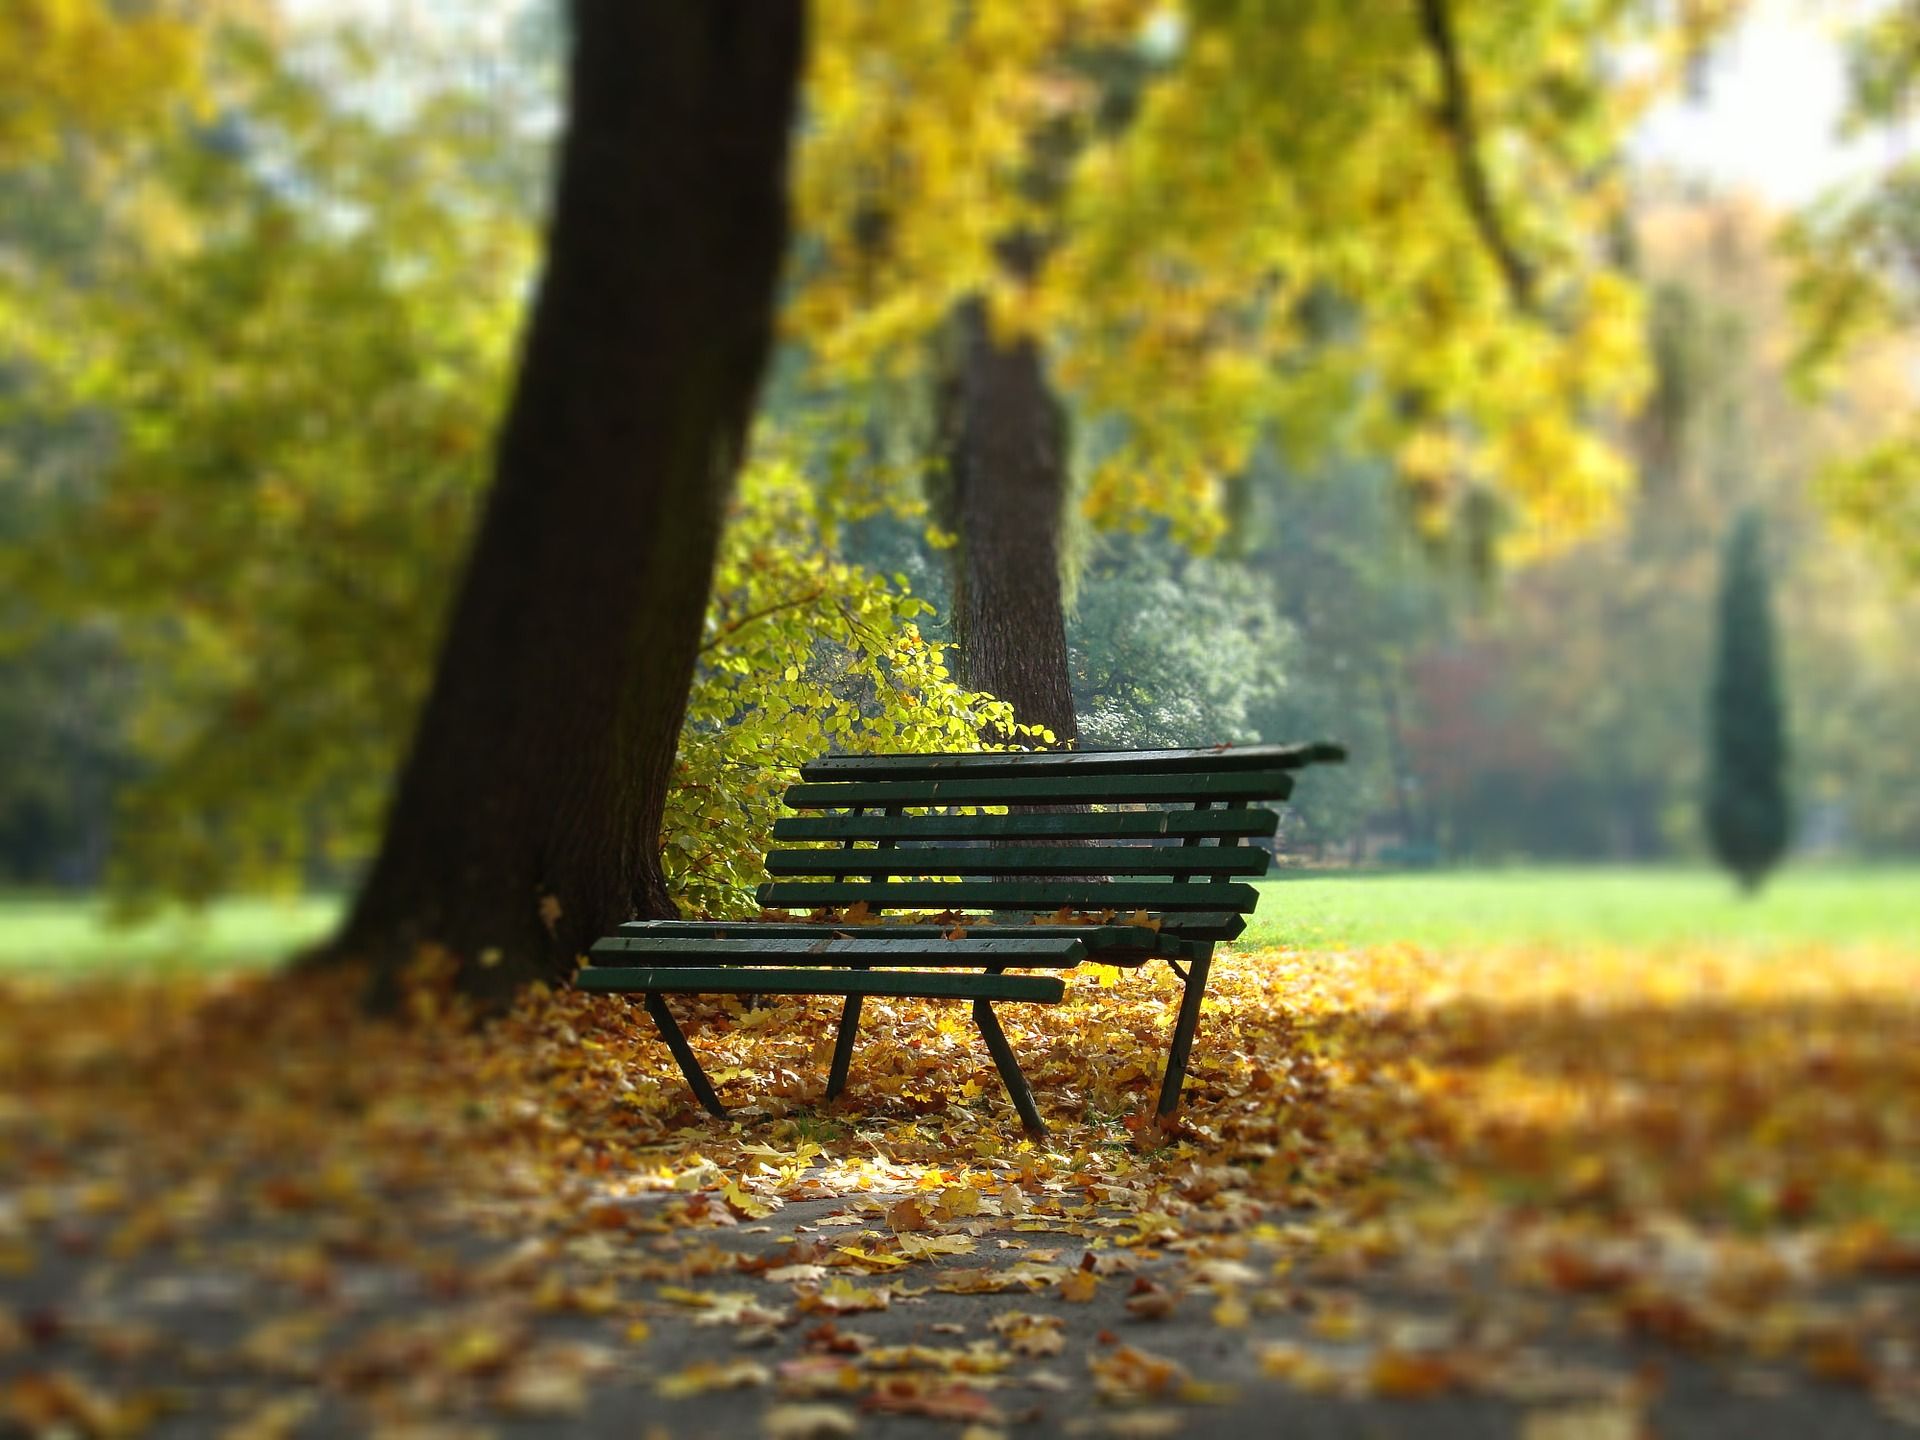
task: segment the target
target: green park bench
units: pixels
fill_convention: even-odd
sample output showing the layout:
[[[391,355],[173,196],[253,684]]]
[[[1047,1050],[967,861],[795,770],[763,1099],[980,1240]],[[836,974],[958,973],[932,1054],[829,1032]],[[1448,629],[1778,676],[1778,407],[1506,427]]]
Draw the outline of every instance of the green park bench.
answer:
[[[577,983],[586,990],[640,995],[699,1101],[716,1116],[726,1113],[664,999],[669,994],[819,994],[845,997],[827,1088],[831,1101],[845,1086],[863,1001],[868,996],[970,999],[976,1023],[1027,1131],[1045,1133],[1035,1100],[992,1007],[995,1001],[1057,1003],[1065,994],[1061,972],[1086,961],[1133,967],[1164,959],[1185,984],[1159,1095],[1158,1115],[1170,1116],[1178,1106],[1215,944],[1239,935],[1258,898],[1248,879],[1266,873],[1271,852],[1252,842],[1275,834],[1279,815],[1253,802],[1286,800],[1300,767],[1345,758],[1338,746],[1317,744],[1175,750],[830,757],[805,766],[784,800],[795,815],[775,822],[774,838],[799,845],[770,852],[757,898],[767,908],[811,912],[806,919],[634,922],[596,943]]]

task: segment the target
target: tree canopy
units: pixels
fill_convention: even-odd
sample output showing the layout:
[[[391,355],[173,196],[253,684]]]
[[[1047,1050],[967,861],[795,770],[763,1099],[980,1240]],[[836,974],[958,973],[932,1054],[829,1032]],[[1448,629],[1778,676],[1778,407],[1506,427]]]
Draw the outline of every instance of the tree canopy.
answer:
[[[170,103],[189,90],[195,79],[198,37],[188,19],[189,7],[168,4],[125,15],[111,0],[8,0],[0,38],[0,172],[46,157],[77,131],[111,139],[152,125]]]
[[[1912,843],[1898,736],[1911,681],[1896,638],[1904,621],[1800,501],[1807,476],[1868,544],[1901,555],[1908,436],[1873,417],[1909,411],[1891,200],[1871,190],[1848,231],[1835,201],[1797,227],[1798,316],[1865,294],[1879,325],[1802,330],[1827,388],[1799,401],[1779,382],[1787,327],[1764,214],[1668,204],[1620,159],[1621,138],[1733,11],[1699,6],[1685,26],[1642,6],[1104,4],[872,6],[823,0],[797,137],[796,238],[782,295],[785,340],[719,558],[666,825],[669,883],[696,909],[739,911],[785,767],[813,749],[1032,743],[1002,703],[959,681],[939,501],[934,389],[955,308],[978,295],[997,337],[1031,340],[1067,420],[1075,513],[1063,538],[1069,684],[1089,744],[1336,732],[1356,741],[1352,770],[1301,798],[1294,840],[1351,853],[1662,853],[1699,844],[1685,803],[1700,781],[1696,703],[1711,545],[1731,506],[1758,499],[1780,548],[1787,680],[1851,697],[1831,711],[1796,708],[1798,791],[1869,847]],[[94,875],[108,844],[125,894],[203,898],[226,888],[343,883],[363,863],[418,706],[484,485],[518,322],[538,261],[555,91],[553,35],[536,26],[407,35],[273,20],[251,5],[176,11],[41,7],[168,37],[139,112],[90,107],[27,84],[38,138],[8,151],[0,292],[9,345],[0,369],[0,624],[11,668],[0,833],[30,875]],[[1611,687],[1633,636],[1643,704]],[[85,764],[101,785],[50,784],[46,769]],[[1531,554],[1540,564],[1489,587],[1483,575]],[[1519,823],[1513,796],[1558,796]]]
[[[1302,458],[1345,446],[1391,455],[1428,525],[1499,509],[1509,551],[1533,549],[1607,515],[1627,481],[1614,433],[1645,385],[1637,291],[1608,249],[1627,197],[1617,162],[1621,138],[1718,17],[1681,29],[1660,25],[1649,7],[1510,3],[1195,5],[1176,10],[1115,0],[1052,4],[822,5],[798,191],[810,247],[798,262],[789,324],[832,375],[910,367],[958,300],[983,293],[999,330],[1042,336],[1055,372],[1088,424],[1083,505],[1096,518],[1168,517],[1187,535],[1218,534],[1225,489],[1267,433]],[[1011,235],[1029,236],[1041,263],[1008,268],[998,252]],[[1641,71],[1623,77],[1620,56],[1636,45]]]
[[[1851,355],[1894,338],[1910,339],[1920,325],[1920,269],[1916,269],[1914,238],[1920,231],[1920,159],[1896,158],[1868,180],[1837,187],[1800,216],[1787,238],[1798,267],[1795,301],[1802,329],[1796,358],[1802,384],[1812,393],[1829,387],[1839,364]],[[1920,583],[1920,419],[1910,416],[1896,432],[1836,460],[1825,471],[1826,494],[1837,515],[1883,554],[1908,583]],[[1920,19],[1908,5],[1879,8],[1848,39],[1850,99],[1843,130],[1852,137],[1898,131],[1920,113]]]

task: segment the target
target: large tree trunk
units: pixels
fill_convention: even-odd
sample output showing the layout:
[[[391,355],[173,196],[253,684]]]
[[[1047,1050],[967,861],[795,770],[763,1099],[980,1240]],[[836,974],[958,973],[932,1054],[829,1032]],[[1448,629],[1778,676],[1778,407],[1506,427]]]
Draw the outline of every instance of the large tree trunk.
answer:
[[[775,286],[787,235],[786,167],[801,54],[801,0],[574,0],[570,102],[547,254],[486,506],[410,755],[400,775],[381,852],[329,957],[368,960],[388,979],[427,942],[458,956],[462,989],[493,999],[532,979],[565,980],[592,939],[634,915],[672,915],[659,858],[659,826],[694,667],[725,499],[738,464],[768,349]]]
[[[1046,726],[1064,747],[1079,737],[1070,688],[1061,581],[1061,535],[1069,496],[1064,411],[1049,388],[1037,344],[1030,337],[1003,343],[992,334],[984,304],[976,299],[964,303],[955,314],[955,354],[942,405],[947,467],[945,516],[959,538],[954,564],[954,623],[962,682],[1011,703],[1019,722]]]

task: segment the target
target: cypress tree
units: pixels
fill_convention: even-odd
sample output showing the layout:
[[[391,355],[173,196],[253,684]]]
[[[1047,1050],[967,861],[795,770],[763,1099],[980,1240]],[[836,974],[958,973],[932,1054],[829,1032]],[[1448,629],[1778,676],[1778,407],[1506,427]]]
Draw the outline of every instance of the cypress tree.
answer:
[[[1785,851],[1789,829],[1783,708],[1777,673],[1770,590],[1761,519],[1750,510],[1740,516],[1727,538],[1719,598],[1716,655],[1709,701],[1709,772],[1705,808],[1706,825],[1715,854],[1749,892],[1756,890]]]

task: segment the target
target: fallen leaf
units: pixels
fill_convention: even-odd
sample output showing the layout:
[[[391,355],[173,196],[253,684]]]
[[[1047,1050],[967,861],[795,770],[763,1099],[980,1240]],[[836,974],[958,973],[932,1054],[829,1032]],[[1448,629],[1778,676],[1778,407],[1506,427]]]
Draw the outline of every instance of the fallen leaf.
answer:
[[[1176,1361],[1125,1344],[1103,1354],[1096,1353],[1089,1356],[1089,1366],[1093,1374],[1096,1392],[1101,1398],[1113,1403],[1129,1404],[1175,1394],[1189,1379],[1187,1371]]]
[[[1619,1405],[1596,1405],[1528,1412],[1521,1423],[1521,1440],[1644,1440],[1639,1411]]]
[[[684,1399],[711,1392],[768,1386],[774,1377],[766,1366],[752,1361],[730,1360],[726,1361],[701,1361],[673,1374],[661,1378],[656,1384],[656,1390],[664,1399]]]
[[[895,1377],[889,1376],[861,1401],[862,1409],[885,1414],[916,1415],[939,1420],[970,1422],[999,1425],[1004,1417],[985,1394],[968,1385],[942,1382],[927,1383],[919,1377]]]
[[[931,1228],[932,1222],[922,1208],[917,1198],[909,1197],[897,1202],[886,1211],[887,1224],[897,1233],[919,1231]]]
[[[517,1415],[547,1417],[576,1416],[584,1412],[589,1401],[585,1375],[554,1367],[529,1364],[513,1369],[501,1382],[497,1392],[498,1403],[507,1411]]]
[[[1251,1320],[1251,1311],[1246,1301],[1236,1292],[1229,1291],[1220,1296],[1212,1311],[1212,1319],[1217,1326],[1224,1328],[1244,1328]]]
[[[1402,1399],[1428,1398],[1446,1392],[1454,1387],[1458,1378],[1455,1370],[1445,1357],[1435,1354],[1410,1352],[1388,1347],[1375,1351],[1366,1371],[1367,1382],[1373,1393],[1389,1398]]]
[[[1064,1322],[1060,1317],[1028,1312],[1008,1311],[995,1316],[989,1323],[989,1329],[1000,1336],[1015,1354],[1030,1358],[1043,1358],[1061,1353],[1065,1345]]]
[[[1138,1320],[1163,1320],[1169,1317],[1177,1306],[1180,1298],[1178,1294],[1141,1275],[1136,1280],[1125,1303],[1126,1310]]]
[[[1073,1271],[1061,1279],[1058,1284],[1058,1292],[1062,1300],[1071,1303],[1090,1303],[1095,1297],[1099,1288],[1099,1279],[1091,1269],[1080,1268]]]
[[[804,1313],[848,1314],[887,1309],[891,1298],[888,1289],[869,1289],[861,1287],[843,1278],[837,1277],[822,1288],[804,1286],[798,1288],[796,1307]]]
[[[855,1434],[857,1429],[856,1417],[852,1412],[837,1406],[814,1404],[781,1404],[771,1407],[762,1418],[761,1426],[765,1440],[845,1440]]]

